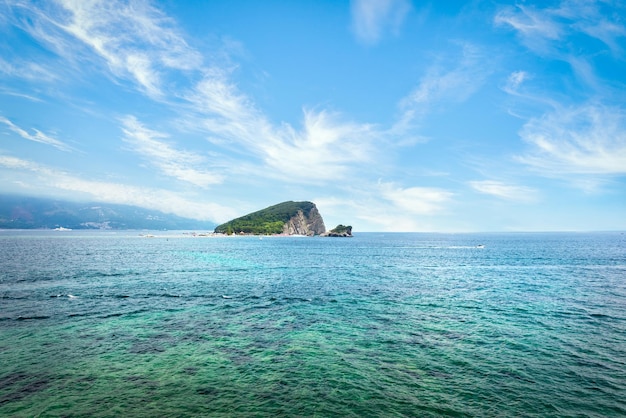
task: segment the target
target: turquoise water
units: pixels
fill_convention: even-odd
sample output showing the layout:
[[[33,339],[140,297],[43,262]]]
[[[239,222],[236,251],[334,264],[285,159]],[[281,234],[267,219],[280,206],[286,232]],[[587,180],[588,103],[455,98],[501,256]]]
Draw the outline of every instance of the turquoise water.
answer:
[[[565,234],[358,234],[352,239],[273,237],[195,238],[177,233],[157,233],[157,238],[142,238],[136,232],[44,231],[0,231],[0,416],[350,416],[354,417],[451,416],[626,416],[626,235],[621,233]]]

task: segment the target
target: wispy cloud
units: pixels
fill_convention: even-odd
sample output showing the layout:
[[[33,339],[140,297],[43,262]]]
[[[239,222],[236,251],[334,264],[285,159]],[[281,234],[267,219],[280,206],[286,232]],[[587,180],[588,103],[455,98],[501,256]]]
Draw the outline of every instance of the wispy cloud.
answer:
[[[24,79],[32,81],[58,82],[60,78],[57,74],[39,63],[25,61],[18,59],[13,59],[10,63],[1,57],[0,58],[0,72],[6,76],[16,78]]]
[[[537,196],[537,190],[527,187],[508,184],[499,181],[489,180],[483,180],[481,181],[470,181],[469,184],[473,189],[481,193],[494,196],[506,200],[521,202],[532,202],[536,200]]]
[[[36,129],[32,129],[32,133],[30,133],[26,130],[16,125],[11,121],[4,117],[0,116],[0,122],[6,125],[8,129],[17,134],[22,138],[27,140],[44,144],[52,146],[62,151],[68,152],[74,150],[70,146],[61,141],[50,136]]]
[[[624,38],[626,38],[626,28],[623,17],[626,12],[626,4],[618,1],[612,2],[594,2],[572,1],[563,1],[556,12],[556,14],[562,17],[565,25],[569,25],[571,29],[581,32],[604,43],[616,57],[621,57],[623,60],[624,47]],[[607,5],[614,9],[609,13],[604,9]]]
[[[339,115],[323,111],[304,110],[304,116],[303,127],[299,132],[288,125],[284,125],[273,132],[273,136],[269,142],[261,141],[258,145],[267,165],[279,172],[300,180],[337,180],[344,179],[355,165],[370,161],[373,157],[372,142],[375,136],[375,129],[372,125],[354,123],[341,120]]]
[[[234,82],[231,63],[206,62],[199,52],[190,47],[174,22],[159,10],[144,1],[85,1],[61,0],[55,4],[9,1],[10,7],[18,8],[30,18],[20,23],[23,30],[56,52],[78,68],[84,63],[101,63],[115,79],[132,81],[138,90],[154,100],[167,105],[187,127],[203,134],[216,146],[247,157],[245,164],[259,164],[256,170],[260,175],[285,179],[310,182],[333,180],[346,175],[351,167],[371,159],[375,128],[371,125],[343,120],[339,114],[322,110],[304,110],[301,128],[296,128],[290,124],[271,121]],[[166,137],[139,124],[138,120],[124,119],[125,140],[130,143],[164,174],[203,187],[223,181],[222,175],[202,169],[190,154],[173,149],[163,152]],[[391,3],[387,6],[390,14],[402,4]]]
[[[31,17],[18,22],[23,29],[36,39],[50,47],[70,63],[76,63],[91,59],[84,49],[78,48],[74,40],[80,41],[84,47],[103,60],[107,67],[116,77],[133,81],[145,93],[154,98],[158,98],[162,95],[164,73],[173,70],[190,70],[200,68],[202,60],[201,55],[187,44],[171,19],[145,1],[92,1],[60,0],[56,4],[48,3],[38,4],[13,0],[9,0],[9,7],[18,8]]]
[[[617,10],[626,11],[626,6],[613,2],[611,6],[612,13],[604,13],[603,2],[563,1],[559,4],[544,8],[519,5],[515,7],[504,7],[495,17],[495,24],[514,29],[524,45],[533,52],[545,58],[569,64],[575,79],[567,78],[568,90],[589,97],[585,102],[567,105],[560,102],[575,103],[576,99],[572,93],[569,97],[545,94],[543,88],[534,90],[527,72],[519,71],[511,74],[503,90],[532,104],[550,108],[540,116],[529,118],[520,132],[520,136],[529,146],[527,151],[517,156],[517,161],[524,163],[535,171],[547,176],[565,178],[577,186],[591,191],[607,178],[626,175],[626,113],[623,107],[622,86],[615,84],[615,79],[609,81],[603,80],[596,61],[600,57],[618,64],[623,61],[623,41],[626,37],[626,27]],[[616,97],[615,105],[601,104],[596,100],[598,96],[607,98]],[[522,84],[528,84],[526,89],[521,88]]]
[[[540,8],[521,5],[504,7],[494,16],[494,23],[498,26],[513,28],[519,36],[522,43],[535,53],[548,58],[567,62],[579,79],[593,88],[599,87],[593,67],[590,63],[598,56],[598,49],[586,50],[584,45],[576,37],[590,37],[605,44],[613,57],[623,60],[623,41],[626,36],[626,27],[615,11],[609,14],[602,12],[602,2],[562,1],[558,7]],[[612,6],[622,10],[622,16],[626,11],[626,6],[614,2]]]
[[[55,22],[58,26],[90,47],[107,62],[110,69],[115,73],[122,76],[128,75],[151,96],[161,95],[162,72],[169,69],[186,70],[198,68],[201,63],[201,57],[199,53],[188,46],[185,40],[175,27],[174,22],[157,9],[150,6],[147,2],[141,1],[120,2],[116,1],[95,2],[68,0],[64,0],[60,3],[69,13],[70,17],[63,22]]]
[[[443,210],[445,206],[453,197],[453,193],[442,189],[423,187],[413,187],[405,188],[399,187],[392,183],[388,183],[380,182],[378,187],[382,197],[404,211],[417,215],[431,215]]]
[[[494,19],[496,25],[509,25],[519,33],[526,45],[532,49],[539,51],[544,51],[547,41],[555,41],[559,39],[563,36],[565,30],[559,22],[555,20],[555,9],[538,10],[530,6],[516,5],[518,6],[507,6],[497,13]]]
[[[565,176],[573,174],[602,175],[626,175],[626,112],[620,108],[588,104],[582,106],[555,110],[538,118],[534,118],[527,122],[520,133],[521,138],[531,146],[530,150],[522,155],[518,156],[518,160],[545,174],[556,176]]]
[[[44,11],[33,7],[34,13],[39,16],[38,25],[50,25],[57,31],[30,29],[30,34],[44,40],[62,54],[72,54],[66,44],[68,35],[79,40],[104,61],[115,77],[131,79],[142,91],[155,100],[169,100],[173,110],[181,114],[187,125],[203,132],[215,145],[252,156],[263,165],[259,171],[268,176],[279,175],[288,180],[318,181],[332,179],[345,175],[349,166],[368,160],[371,154],[372,126],[341,120],[340,115],[322,111],[305,110],[302,129],[296,129],[289,124],[271,122],[237,86],[231,79],[231,68],[205,65],[199,53],[189,46],[173,22],[162,13],[145,2],[84,2],[65,0],[61,2],[65,13],[51,13],[44,18]],[[153,155],[156,149],[164,146],[163,137],[143,127],[141,132],[135,121],[127,119],[125,123],[126,139],[141,147],[141,151],[165,174],[204,187],[224,180],[220,175],[189,167],[189,155],[175,152]],[[176,86],[185,88],[186,92],[167,90],[167,71],[177,71],[185,82]],[[392,10],[398,9],[398,4],[387,6]]]
[[[391,32],[393,35],[398,33],[411,7],[410,3],[405,0],[352,0],[351,4],[352,22],[352,28],[354,33],[358,40],[366,44],[375,44],[379,42],[386,32]]]
[[[214,184],[220,184],[223,180],[223,176],[197,167],[206,163],[205,158],[197,154],[178,150],[169,144],[163,141],[168,135],[147,128],[133,116],[126,116],[121,121],[123,126],[124,140],[132,146],[134,151],[140,154],[152,165],[158,168],[163,174],[195,185],[204,188]]]
[[[183,217],[216,222],[223,222],[235,216],[236,212],[229,208],[210,202],[195,198],[188,198],[181,194],[167,190],[152,188],[143,188],[125,184],[86,179],[30,161],[0,154],[0,168],[7,168],[14,172],[27,172],[28,176],[20,176],[21,182],[26,184],[24,186],[44,194],[49,194],[55,192],[69,192],[73,195],[79,194],[87,200],[131,205],[158,210],[167,213],[172,213]]]
[[[504,91],[510,94],[517,95],[518,91],[522,84],[530,78],[530,75],[525,71],[515,71],[510,74],[504,87]]]
[[[345,223],[347,219],[352,219],[353,226],[358,230],[407,231],[421,231],[444,230],[441,226],[435,227],[430,224],[435,215],[440,216],[448,211],[449,207],[453,202],[454,193],[443,189],[427,187],[403,187],[391,182],[380,182],[373,184],[364,182],[345,188],[345,195],[340,198],[334,197],[319,197],[315,199],[316,204],[325,215],[325,219],[331,219],[337,223]],[[329,222],[326,227],[332,227]]]
[[[270,122],[264,114],[258,110],[251,99],[230,82],[225,71],[214,69],[184,97],[192,106],[195,116],[187,120],[184,124],[204,131],[215,145],[229,148],[233,151],[250,155],[263,164],[262,176],[279,176],[287,181],[303,181],[312,182],[339,179],[348,173],[349,168],[359,163],[370,161],[374,152],[372,145],[377,133],[376,126],[343,120],[340,114],[321,110],[304,109],[302,126],[299,130],[287,123],[277,125]]]
[[[460,47],[460,53],[453,56],[443,57],[435,64],[431,66],[415,88],[400,103],[400,108],[403,113],[396,125],[392,130],[397,133],[403,133],[409,129],[415,121],[419,119],[442,103],[449,102],[459,103],[466,100],[482,86],[490,72],[484,65],[484,53],[480,48],[469,43],[457,43]]]

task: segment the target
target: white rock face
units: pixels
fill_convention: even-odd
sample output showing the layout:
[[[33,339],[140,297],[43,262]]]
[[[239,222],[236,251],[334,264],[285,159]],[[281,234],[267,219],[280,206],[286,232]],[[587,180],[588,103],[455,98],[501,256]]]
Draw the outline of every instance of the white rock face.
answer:
[[[310,211],[308,217],[300,210],[283,226],[283,234],[292,235],[302,235],[311,236],[324,234],[326,230],[323,220],[316,207],[313,207]]]

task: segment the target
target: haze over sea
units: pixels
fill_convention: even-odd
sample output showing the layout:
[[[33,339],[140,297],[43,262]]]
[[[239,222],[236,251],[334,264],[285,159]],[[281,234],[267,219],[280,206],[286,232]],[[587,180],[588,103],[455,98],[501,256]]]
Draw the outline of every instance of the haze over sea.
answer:
[[[582,416],[605,417],[626,415],[626,236],[622,233],[527,233],[477,234],[361,233],[350,239],[279,237],[196,238],[176,232],[159,232],[149,240],[132,231],[0,231],[0,416],[538,416]]]

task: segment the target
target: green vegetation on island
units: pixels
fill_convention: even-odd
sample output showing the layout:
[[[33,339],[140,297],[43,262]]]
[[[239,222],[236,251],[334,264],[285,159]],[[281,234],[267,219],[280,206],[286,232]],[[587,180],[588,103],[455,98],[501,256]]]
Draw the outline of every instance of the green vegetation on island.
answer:
[[[283,233],[285,224],[298,214],[300,210],[304,217],[308,218],[315,207],[314,203],[306,201],[299,202],[287,201],[246,215],[232,220],[220,225],[215,228],[215,233],[234,234],[238,234],[242,233],[247,234],[264,235],[279,234]]]
[[[330,231],[330,232],[335,233],[342,234],[344,233],[351,234],[352,228],[352,226],[345,226],[341,224],[339,224],[339,225]]]

